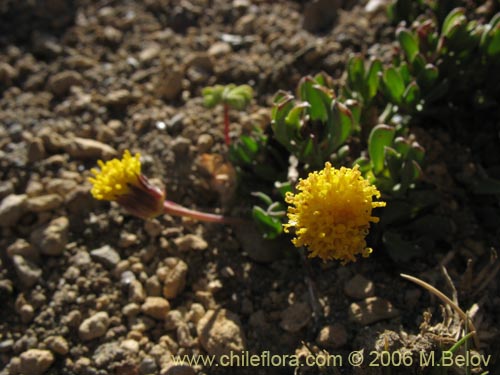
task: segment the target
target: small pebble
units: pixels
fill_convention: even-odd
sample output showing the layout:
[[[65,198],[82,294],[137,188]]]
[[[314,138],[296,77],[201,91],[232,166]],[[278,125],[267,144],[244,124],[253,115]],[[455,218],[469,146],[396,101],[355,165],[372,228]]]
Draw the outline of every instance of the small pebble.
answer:
[[[121,261],[120,256],[117,251],[115,251],[110,245],[105,245],[101,247],[93,250],[90,253],[91,258],[100,263],[109,269],[113,269]]]
[[[161,223],[156,219],[151,219],[144,222],[144,228],[146,232],[150,237],[155,238],[161,234],[163,227]]]
[[[183,323],[182,315],[180,311],[176,310],[172,310],[167,313],[167,314],[165,318],[164,328],[168,331],[176,329],[176,327]]]
[[[139,365],[139,371],[140,375],[153,375],[157,373],[158,371],[158,367],[154,358],[150,357],[145,357],[141,362]]]
[[[48,348],[52,351],[57,354],[64,355],[68,354],[69,350],[69,345],[67,341],[64,337],[60,336],[49,336],[45,341],[46,344]]]
[[[28,260],[35,262],[39,260],[39,253],[37,249],[24,239],[17,239],[16,241],[7,247],[7,255],[12,259],[14,255],[19,255]]]
[[[202,238],[193,234],[189,234],[175,239],[174,242],[178,249],[183,252],[193,250],[197,251],[201,251],[207,249],[208,243]]]
[[[64,251],[68,241],[69,221],[67,217],[63,216],[52,220],[47,224],[33,232],[30,237],[30,242],[39,247],[42,254],[46,255],[55,256],[61,255]]]
[[[56,194],[50,194],[34,197],[32,197],[27,200],[27,210],[33,212],[38,212],[36,213],[43,212],[53,210],[61,206],[63,202],[62,197]]]
[[[359,300],[364,299],[368,297],[372,297],[375,292],[374,287],[374,283],[366,278],[359,274],[356,274],[353,278],[346,282],[344,286],[344,293],[348,296],[354,299]]]
[[[170,299],[177,297],[184,289],[186,284],[186,279],[188,268],[187,264],[179,258],[166,258],[165,261],[165,266],[161,267],[157,270],[156,274],[158,278],[163,285],[162,293],[165,298]]]
[[[134,245],[138,243],[138,238],[136,234],[125,232],[120,233],[120,238],[118,242],[118,246],[121,248],[127,248]]]
[[[239,317],[234,313],[225,309],[218,309],[216,310],[209,310],[197,324],[197,333],[201,345],[209,354],[218,356],[226,354],[228,355],[232,352],[240,352],[246,348],[246,341]]]
[[[166,316],[170,309],[170,305],[168,301],[161,297],[147,297],[144,303],[141,307],[141,311],[145,314],[155,319],[164,320]]]
[[[120,347],[124,349],[129,352],[133,353],[137,353],[139,351],[140,347],[139,343],[135,340],[131,339],[128,339],[121,342]]]
[[[54,357],[52,353],[47,350],[34,349],[30,349],[20,354],[20,369],[22,374],[31,375],[41,375],[45,373],[50,367],[54,361]]]
[[[108,329],[110,322],[109,316],[107,312],[99,312],[86,319],[80,324],[78,332],[81,340],[88,341],[100,337],[104,336]]]
[[[367,325],[382,320],[393,318],[399,315],[399,311],[393,307],[391,303],[388,301],[378,297],[370,297],[358,303],[352,303],[349,308],[349,320],[362,325]]]
[[[202,134],[198,137],[197,141],[198,151],[201,153],[205,153],[209,151],[213,145],[214,141],[213,137],[209,134]]]
[[[326,326],[321,329],[317,336],[316,341],[320,346],[333,349],[337,349],[343,346],[347,343],[347,333],[345,327],[339,323],[334,323],[336,324]]]
[[[22,322],[26,324],[27,323],[31,322],[33,320],[35,313],[33,306],[29,304],[24,304],[20,309],[19,311],[21,319]]]
[[[11,194],[4,198],[0,204],[0,227],[7,227],[15,225],[22,215],[26,212],[27,208],[27,195],[23,194],[19,195]]]
[[[15,255],[12,257],[14,269],[18,278],[23,285],[29,288],[33,286],[37,283],[41,276],[42,272],[41,268],[34,263],[20,255]]]
[[[130,302],[141,303],[146,299],[146,293],[142,284],[139,280],[132,280],[129,285],[129,291],[128,293],[129,297]]]
[[[162,287],[158,278],[155,274],[146,280],[146,287],[147,295],[156,297],[161,296],[162,291]]]
[[[129,303],[122,308],[122,314],[130,318],[131,317],[138,315],[140,313],[141,309],[139,305],[135,303]]]
[[[281,328],[288,332],[297,332],[307,325],[310,321],[312,312],[308,304],[307,303],[299,302],[291,305],[286,309],[282,312],[282,316],[280,324]]]

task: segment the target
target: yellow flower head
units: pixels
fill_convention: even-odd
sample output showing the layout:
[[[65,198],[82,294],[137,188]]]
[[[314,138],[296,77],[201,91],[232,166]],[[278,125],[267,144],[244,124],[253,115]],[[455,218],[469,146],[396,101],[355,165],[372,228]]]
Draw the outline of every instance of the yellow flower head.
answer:
[[[380,198],[380,191],[363,178],[357,166],[352,169],[343,167],[339,169],[332,168],[331,164],[327,162],[323,171],[310,173],[306,179],[300,179],[297,185],[298,194],[287,193],[285,200],[289,203],[288,212],[289,223],[284,225],[284,229],[287,233],[291,227],[295,228],[295,237],[292,241],[296,247],[307,246],[310,252],[308,257],[319,257],[325,261],[335,259],[343,262],[356,261],[356,255],[360,254],[366,258],[373,250],[366,247],[365,237],[368,233],[370,222],[378,222],[379,219],[371,214],[372,208],[386,206],[385,202],[373,202],[372,197]]]
[[[150,218],[160,215],[163,211],[163,205],[165,198],[164,192],[150,184],[145,176],[141,174],[141,169],[140,154],[136,153],[133,157],[128,150],[125,150],[122,160],[114,159],[105,163],[101,160],[98,161],[99,169],[92,168],[91,173],[95,176],[88,179],[92,184],[91,194],[95,199],[102,200],[115,201],[124,207],[127,211],[141,218]]]

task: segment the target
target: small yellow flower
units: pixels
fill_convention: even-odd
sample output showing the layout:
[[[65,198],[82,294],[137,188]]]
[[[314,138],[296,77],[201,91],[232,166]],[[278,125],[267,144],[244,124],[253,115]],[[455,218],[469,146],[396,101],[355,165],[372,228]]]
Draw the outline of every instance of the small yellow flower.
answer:
[[[90,172],[95,176],[88,179],[92,184],[91,194],[95,199],[102,200],[115,201],[121,205],[132,214],[145,219],[157,216],[164,212],[163,206],[165,199],[165,193],[157,187],[151,185],[145,176],[141,174],[141,169],[140,154],[136,153],[133,157],[128,150],[125,150],[122,160],[114,159],[105,163],[99,159],[98,164],[101,170],[93,168]]]
[[[369,230],[370,222],[378,222],[379,218],[372,216],[372,208],[386,206],[385,202],[373,202],[372,197],[380,198],[380,191],[363,178],[357,166],[352,169],[343,167],[339,169],[332,168],[331,164],[327,162],[323,171],[310,173],[306,179],[300,179],[297,185],[298,194],[287,193],[285,200],[289,203],[288,212],[289,222],[283,226],[287,233],[293,226],[296,236],[292,241],[296,247],[307,246],[310,252],[308,257],[319,257],[325,261],[335,259],[343,262],[356,261],[356,255],[360,254],[365,257],[372,253],[372,248],[367,248],[365,238]]]

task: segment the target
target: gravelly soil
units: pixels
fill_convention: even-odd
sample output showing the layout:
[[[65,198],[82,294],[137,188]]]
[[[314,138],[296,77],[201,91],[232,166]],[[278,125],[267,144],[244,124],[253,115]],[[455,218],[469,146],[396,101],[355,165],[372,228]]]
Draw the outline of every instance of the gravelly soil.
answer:
[[[246,349],[253,353],[320,355],[321,350],[346,357],[351,350],[409,349],[415,353],[449,347],[456,338],[458,322],[423,290],[399,277],[400,272],[419,276],[450,295],[452,291],[440,267],[446,266],[464,309],[478,303],[475,319],[484,353],[497,357],[499,301],[497,277],[481,288],[484,277],[494,272],[492,247],[498,246],[498,211],[478,212],[475,208],[496,207],[497,202],[470,200],[459,178],[477,173],[474,158],[443,131],[415,129],[418,140],[426,147],[429,161],[425,173],[442,202],[434,211],[450,220],[452,231],[421,257],[410,263],[396,263],[382,251],[349,266],[304,261],[287,240],[280,244],[286,252],[272,262],[255,262],[255,252],[264,246],[248,227],[243,229],[247,236],[236,236],[234,228],[165,216],[146,222],[127,215],[117,205],[93,201],[86,178],[98,159],[121,155],[125,149],[141,153],[144,173],[165,188],[170,199],[192,208],[214,212],[231,208],[231,203],[218,193],[199,155],[224,153],[221,109],[207,110],[200,99],[200,89],[216,83],[251,83],[256,99],[246,112],[231,112],[232,136],[269,123],[269,102],[278,89],[292,90],[301,76],[323,70],[339,80],[348,57],[353,51],[385,57],[390,51],[393,32],[383,13],[366,13],[363,4],[347,1],[335,5],[336,17],[323,24],[307,12],[307,1],[198,1],[42,1],[41,7],[0,2],[0,160],[1,170],[0,199],[1,252],[0,285],[0,367],[6,367],[0,374],[125,374],[260,373],[264,374],[317,373],[319,368],[231,368],[194,366],[172,367],[171,355],[218,354]],[[344,362],[342,367],[322,369],[327,373],[383,374],[383,369],[354,368]],[[410,369],[395,368],[392,373],[427,373],[414,366]],[[368,310],[356,316],[357,309],[366,305]]]

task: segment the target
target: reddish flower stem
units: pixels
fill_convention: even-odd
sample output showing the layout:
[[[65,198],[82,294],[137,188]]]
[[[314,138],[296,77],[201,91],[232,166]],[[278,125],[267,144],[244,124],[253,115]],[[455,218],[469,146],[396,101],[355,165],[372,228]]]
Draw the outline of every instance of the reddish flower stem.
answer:
[[[229,128],[230,123],[229,112],[229,107],[227,103],[224,103],[224,133],[225,143],[228,147],[230,145]]]
[[[165,199],[164,204],[164,212],[171,215],[178,216],[182,216],[192,218],[201,221],[218,223],[225,224],[237,224],[242,222],[242,219],[235,218],[225,217],[221,215],[206,213],[186,208],[171,201]]]

